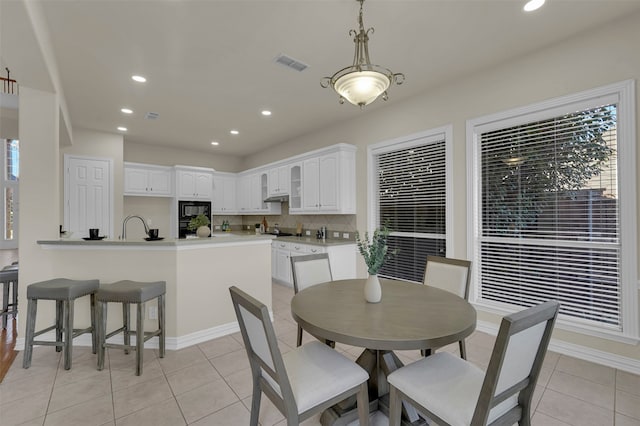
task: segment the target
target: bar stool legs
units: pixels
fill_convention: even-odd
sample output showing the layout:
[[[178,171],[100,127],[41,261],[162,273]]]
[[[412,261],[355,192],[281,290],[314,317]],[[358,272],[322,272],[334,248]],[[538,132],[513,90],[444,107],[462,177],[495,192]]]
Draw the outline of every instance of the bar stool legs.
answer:
[[[84,333],[92,333],[92,348],[95,354],[96,346],[95,295],[99,285],[98,280],[72,280],[59,278],[32,284],[27,287],[27,297],[28,301],[27,312],[27,320],[25,336],[25,348],[23,358],[23,368],[30,368],[34,344],[55,346],[56,352],[63,351],[65,370],[70,370],[72,362],[72,339]],[[74,303],[75,299],[89,294],[91,301],[91,326],[84,329],[73,329],[74,309]],[[38,300],[47,300],[52,300],[56,302],[56,317],[54,325],[35,332],[35,326]],[[34,337],[55,329],[55,341],[36,341]]]
[[[100,286],[96,296],[97,304],[98,330],[97,336],[98,340],[98,356],[97,369],[101,371],[104,367],[105,348],[122,348],[127,355],[131,349],[136,350],[136,375],[141,375],[143,368],[143,358],[144,342],[155,336],[159,337],[159,352],[162,359],[165,354],[165,301],[166,285],[165,281],[151,282],[120,281],[115,283]],[[122,327],[107,333],[107,302],[121,303],[123,311],[122,315],[123,321]],[[144,332],[144,324],[145,302],[157,299],[158,307],[158,329],[151,332]],[[130,304],[136,304],[136,328],[133,332],[130,327]],[[123,344],[107,343],[107,339],[119,333],[123,333]],[[136,336],[136,346],[131,345],[131,334]]]

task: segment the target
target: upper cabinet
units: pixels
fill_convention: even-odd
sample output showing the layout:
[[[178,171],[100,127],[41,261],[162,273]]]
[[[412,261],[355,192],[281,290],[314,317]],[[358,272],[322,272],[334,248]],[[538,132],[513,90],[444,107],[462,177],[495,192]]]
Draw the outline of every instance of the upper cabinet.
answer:
[[[143,196],[169,197],[173,197],[173,167],[168,167],[145,164],[124,162],[124,195]]]
[[[292,163],[289,168],[289,189],[290,193],[289,200],[289,209],[291,213],[297,213],[302,211],[302,163]]]
[[[337,214],[355,214],[355,148],[346,149],[350,146],[345,146],[332,151],[305,159],[302,164],[302,208],[298,210],[294,209],[293,213],[302,214],[326,213]],[[293,185],[293,174],[291,180]]]
[[[269,196],[274,196],[285,195],[289,194],[289,165],[280,165],[282,166],[275,167],[269,170],[269,174],[268,187]]]
[[[238,185],[238,212],[241,214],[281,214],[281,207],[280,203],[266,203],[262,200],[268,198],[269,172],[266,170],[240,175]]]
[[[213,194],[212,209],[214,213],[231,214],[237,211],[236,199],[237,189],[237,178],[235,174],[227,173],[219,173],[217,172],[213,174]]]
[[[197,167],[175,166],[176,176],[176,196],[182,200],[211,200],[213,195],[213,169],[209,169]]]

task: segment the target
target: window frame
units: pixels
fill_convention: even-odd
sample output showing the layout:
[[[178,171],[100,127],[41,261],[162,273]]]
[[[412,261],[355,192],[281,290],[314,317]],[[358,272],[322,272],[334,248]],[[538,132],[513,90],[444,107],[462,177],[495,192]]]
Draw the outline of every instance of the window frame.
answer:
[[[617,150],[620,232],[621,327],[621,331],[609,330],[588,324],[581,323],[572,317],[561,315],[557,321],[558,327],[565,330],[628,343],[637,343],[640,339],[640,330],[638,312],[638,295],[637,260],[638,262],[636,184],[637,180],[636,149],[636,142],[635,80],[628,80],[608,85],[468,120],[466,124],[467,174],[467,223],[469,232],[467,242],[468,258],[473,260],[470,300],[478,310],[505,315],[516,311],[496,302],[482,301],[478,299],[480,263],[479,238],[481,230],[482,211],[480,135],[488,131],[557,116],[569,110],[587,109],[599,103],[611,100],[617,104]]]
[[[19,175],[17,180],[14,181],[7,179],[7,164],[8,160],[7,155],[7,144],[11,141],[18,141],[18,151],[19,149],[19,139],[7,138],[2,138],[3,144],[2,154],[0,158],[3,162],[1,184],[1,189],[3,196],[2,212],[0,212],[0,220],[2,221],[3,227],[6,227],[7,218],[5,216],[6,209],[4,203],[4,198],[5,190],[9,188],[13,188],[14,217],[13,230],[14,238],[10,240],[4,238],[4,230],[2,233],[2,238],[0,238],[0,249],[18,249],[19,231]]]
[[[407,135],[369,145],[367,149],[367,168],[368,172],[367,181],[368,210],[367,215],[367,231],[372,234],[379,225],[379,205],[376,162],[375,157],[380,154],[420,146],[426,143],[438,141],[444,138],[445,142],[445,215],[446,220],[445,233],[446,255],[450,255],[453,247],[453,237],[452,232],[453,217],[452,198],[453,160],[452,156],[453,146],[453,128],[450,124],[444,126]],[[406,232],[400,232],[396,235],[407,236]]]

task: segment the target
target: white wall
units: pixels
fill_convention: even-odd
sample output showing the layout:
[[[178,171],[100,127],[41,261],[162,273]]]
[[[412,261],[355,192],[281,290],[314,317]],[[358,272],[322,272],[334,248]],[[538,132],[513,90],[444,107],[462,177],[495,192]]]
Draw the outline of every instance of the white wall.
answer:
[[[194,151],[138,143],[126,141],[124,145],[124,161],[170,166],[177,165],[185,165],[212,168],[217,171],[228,172],[240,172],[241,159],[239,157]]]

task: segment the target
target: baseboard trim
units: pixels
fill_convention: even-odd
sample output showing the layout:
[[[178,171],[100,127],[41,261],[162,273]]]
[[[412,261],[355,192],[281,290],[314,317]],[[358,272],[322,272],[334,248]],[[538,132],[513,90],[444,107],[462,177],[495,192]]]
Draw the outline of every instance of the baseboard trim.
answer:
[[[640,375],[640,360],[609,353],[588,347],[566,342],[552,338],[549,345],[549,349],[554,352],[618,369],[638,375]],[[477,321],[476,330],[495,336],[497,335],[499,327],[496,324],[484,321]]]
[[[234,321],[229,323],[177,337],[166,337],[165,350],[179,350],[201,343],[228,335],[236,333],[240,331],[238,322]],[[77,337],[73,341],[73,346],[92,346],[91,335],[87,333]],[[145,342],[145,348],[157,349],[160,343],[157,336]],[[40,336],[38,336],[38,340],[55,340],[55,332],[51,331]],[[123,337],[121,333],[107,340],[110,343],[119,344],[123,344]],[[24,351],[24,338],[18,338],[16,341],[15,350]],[[135,345],[136,340],[135,336],[131,336],[131,344]],[[273,312],[269,311],[270,318],[273,322]]]

